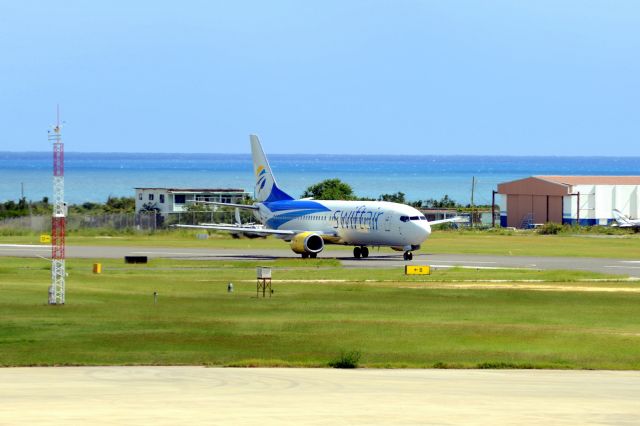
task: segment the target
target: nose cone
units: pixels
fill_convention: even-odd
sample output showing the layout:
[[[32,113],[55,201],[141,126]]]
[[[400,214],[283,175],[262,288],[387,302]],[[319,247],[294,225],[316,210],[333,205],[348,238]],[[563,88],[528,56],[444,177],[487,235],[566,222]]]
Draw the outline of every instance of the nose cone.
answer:
[[[413,224],[415,228],[415,235],[419,238],[419,242],[416,244],[419,244],[426,240],[430,235],[431,233],[431,228],[428,222],[426,221],[415,221],[417,222],[413,222]]]

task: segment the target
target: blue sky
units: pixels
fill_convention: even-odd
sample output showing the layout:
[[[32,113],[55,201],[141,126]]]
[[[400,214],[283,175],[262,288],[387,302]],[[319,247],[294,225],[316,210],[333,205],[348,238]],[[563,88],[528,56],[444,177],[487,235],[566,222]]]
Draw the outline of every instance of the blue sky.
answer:
[[[61,104],[66,150],[92,152],[169,152],[248,153],[248,133],[258,133],[269,153],[573,155],[640,155],[640,1],[437,1],[419,0],[369,1],[54,1],[7,0],[0,2],[0,151],[48,151],[46,130],[55,120],[55,105]]]

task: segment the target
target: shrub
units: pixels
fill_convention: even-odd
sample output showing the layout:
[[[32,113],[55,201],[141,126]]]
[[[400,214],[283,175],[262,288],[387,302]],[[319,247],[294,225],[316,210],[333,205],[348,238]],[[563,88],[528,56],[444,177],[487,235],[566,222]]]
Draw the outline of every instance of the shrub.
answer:
[[[563,231],[564,228],[563,225],[551,222],[547,222],[541,227],[537,230],[538,233],[544,235],[553,235],[558,234],[558,233]]]
[[[535,368],[532,364],[526,363],[521,364],[506,362],[484,362],[477,364],[477,369],[533,369]]]
[[[337,359],[329,362],[328,366],[335,368],[348,369],[357,368],[361,355],[361,351],[342,351]]]

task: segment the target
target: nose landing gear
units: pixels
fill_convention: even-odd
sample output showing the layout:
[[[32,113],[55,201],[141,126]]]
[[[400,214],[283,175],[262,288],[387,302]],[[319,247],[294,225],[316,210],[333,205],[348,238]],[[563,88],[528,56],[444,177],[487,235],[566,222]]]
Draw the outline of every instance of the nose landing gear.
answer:
[[[405,261],[411,261],[413,259],[413,255],[411,251],[405,251],[403,257]]]
[[[369,249],[365,246],[360,247],[356,246],[353,250],[353,254],[354,258],[358,258],[362,257],[363,258],[367,258],[369,255]]]

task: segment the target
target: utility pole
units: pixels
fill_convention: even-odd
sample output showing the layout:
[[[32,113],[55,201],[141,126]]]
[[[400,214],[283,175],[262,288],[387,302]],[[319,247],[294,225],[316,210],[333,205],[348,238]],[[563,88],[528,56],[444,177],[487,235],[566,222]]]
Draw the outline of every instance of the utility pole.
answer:
[[[472,177],[471,196],[471,226],[473,229],[474,223],[474,212],[475,208],[474,207],[474,196],[476,180],[475,181],[475,176]]]

